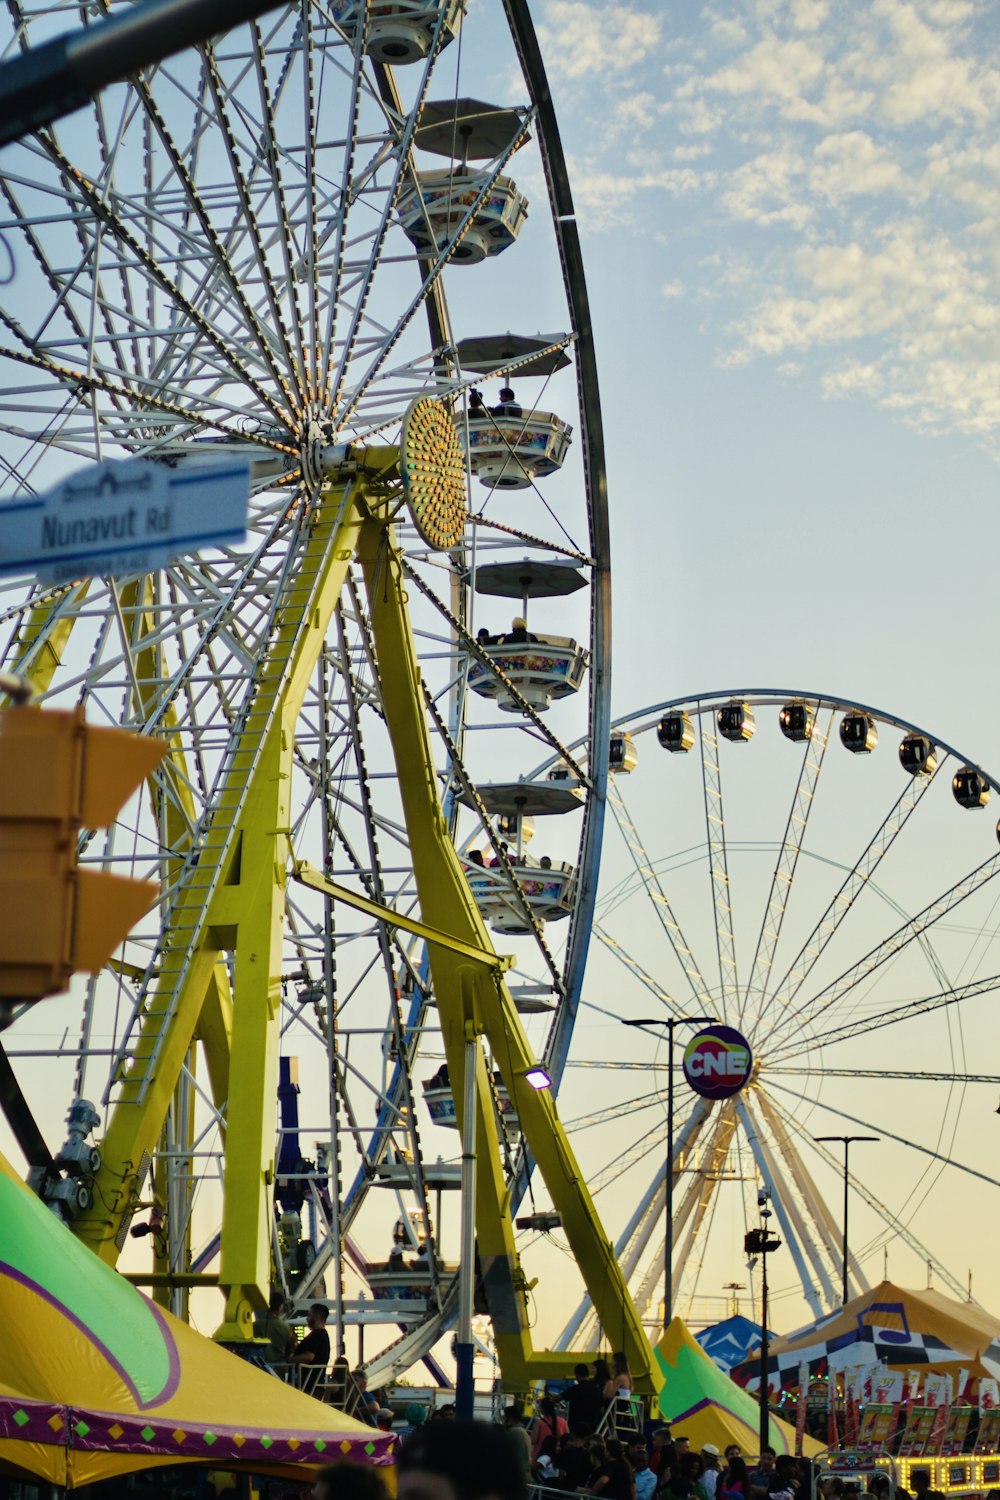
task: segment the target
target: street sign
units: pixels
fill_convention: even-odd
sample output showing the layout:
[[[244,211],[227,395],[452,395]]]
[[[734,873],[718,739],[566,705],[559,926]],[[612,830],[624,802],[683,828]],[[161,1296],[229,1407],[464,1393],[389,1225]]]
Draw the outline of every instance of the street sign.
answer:
[[[175,467],[140,459],[110,461],[80,471],[49,492],[0,503],[0,575],[35,573],[41,582],[62,583],[93,575],[118,575],[152,572],[182,553],[243,541],[246,531],[250,478],[250,458],[231,457],[215,462],[182,463]]]

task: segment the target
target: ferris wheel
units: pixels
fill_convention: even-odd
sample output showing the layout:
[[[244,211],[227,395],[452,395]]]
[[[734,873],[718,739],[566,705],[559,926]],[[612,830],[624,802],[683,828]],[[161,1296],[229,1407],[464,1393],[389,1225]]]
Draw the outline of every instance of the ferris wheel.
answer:
[[[615,1250],[646,1325],[659,1326],[664,1288],[666,1165],[672,1139],[674,1312],[705,1322],[721,1314],[721,1287],[749,1284],[742,1239],[757,1217],[757,1190],[767,1183],[785,1249],[770,1261],[776,1285],[818,1317],[881,1278],[890,1255],[897,1276],[926,1274],[957,1297],[970,1295],[953,1225],[981,1221],[984,1194],[1000,1186],[983,1126],[993,1113],[976,1087],[1000,1082],[984,1071],[1000,970],[1000,865],[991,776],[936,734],[881,710],[812,692],[740,689],[665,702],[619,719],[613,729],[609,814],[586,992],[561,1099],[563,1114],[606,1223],[619,1229]],[[738,1031],[753,1055],[745,1086],[718,1098],[688,1088],[680,1063],[711,1020]],[[585,1298],[565,1327],[561,1340],[597,1346],[600,1322]],[[676,1105],[671,1139],[665,1107],[666,1018],[676,1018]],[[854,1229],[845,1265],[841,1193],[850,1189]],[[837,1137],[860,1134],[878,1139],[854,1147],[846,1170]]]
[[[247,542],[180,558],[152,576],[78,577],[55,586],[14,581],[0,592],[4,668],[28,679],[41,705],[83,705],[89,719],[166,738],[167,760],[106,836],[84,835],[80,859],[160,881],[160,903],[101,976],[18,1014],[4,1039],[10,1074],[4,1102],[46,1193],[96,1251],[114,1262],[132,1233],[154,1246],[152,1273],[132,1272],[180,1313],[203,1283],[227,1288],[227,1330],[242,1337],[272,1271],[304,1300],[324,1285],[338,1307],[386,1293],[387,1253],[399,1224],[406,1252],[434,1249],[404,1309],[393,1277],[384,1300],[398,1368],[430,1351],[454,1301],[449,1248],[455,1141],[442,1101],[420,1090],[461,1033],[460,971],[488,976],[495,1036],[479,1082],[505,1182],[514,1168],[519,1066],[542,1052],[557,1083],[573,1032],[596,892],[610,725],[608,524],[596,369],[573,204],[541,60],[524,0],[386,0],[300,0],[103,91],[89,108],[2,153],[0,233],[14,269],[0,292],[0,501],[44,491],[94,460],[140,459],[184,476],[239,457],[252,467]],[[10,56],[91,18],[67,1],[24,7],[14,0],[1,46]],[[480,1238],[502,1265],[514,1255],[497,1204]],[[551,1103],[525,1101],[539,1131],[551,1131]],[[513,101],[493,102],[498,79],[518,76]],[[531,776],[541,745],[557,769]]]

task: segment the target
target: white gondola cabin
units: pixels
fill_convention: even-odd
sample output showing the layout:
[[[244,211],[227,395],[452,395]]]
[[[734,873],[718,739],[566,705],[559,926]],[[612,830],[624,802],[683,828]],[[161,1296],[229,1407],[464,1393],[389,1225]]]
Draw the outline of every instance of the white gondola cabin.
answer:
[[[457,420],[458,432],[472,471],[483,485],[492,489],[515,490],[528,488],[537,481],[554,473],[562,466],[569,446],[572,429],[556,415],[543,411],[522,411],[514,402],[488,410],[479,407],[479,414]]]
[[[546,711],[553,700],[576,693],[582,685],[588,665],[588,653],[572,639],[554,636],[532,637],[529,632],[523,632],[530,638],[520,641],[509,636],[480,641],[482,652],[536,712]],[[470,662],[468,686],[480,696],[494,699],[501,710],[513,713],[523,713],[521,705],[512,695],[507,684],[478,659]]]
[[[538,860],[526,855],[522,859],[511,861],[519,892],[538,924],[565,919],[571,914],[575,872],[573,866],[561,861]],[[469,863],[466,867],[466,875],[473,897],[484,917],[494,931],[511,934],[531,933],[532,928],[515,893],[511,889],[505,873],[499,865],[488,868]]]
[[[465,0],[441,0],[441,4],[426,0],[369,0],[366,6],[362,0],[342,0],[332,6],[333,17],[348,37],[354,41],[359,23],[367,15],[364,50],[374,61],[394,66],[403,66],[425,60],[433,46],[437,29],[440,23],[440,48],[448,45],[455,37],[461,24],[465,8]]]

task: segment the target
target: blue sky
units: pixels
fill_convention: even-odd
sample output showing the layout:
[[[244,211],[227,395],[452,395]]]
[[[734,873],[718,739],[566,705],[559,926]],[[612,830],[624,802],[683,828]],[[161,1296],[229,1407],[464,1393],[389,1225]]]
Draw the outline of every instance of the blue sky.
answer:
[[[992,670],[995,600],[993,530],[1000,418],[1000,146],[1000,29],[994,7],[965,0],[744,0],[731,4],[591,4],[584,0],[541,0],[535,10],[570,167],[594,312],[608,448],[615,594],[614,701],[618,714],[707,689],[778,685],[829,692],[908,717],[995,772],[1000,724]],[[945,1178],[914,1226],[962,1279],[969,1261],[985,1302],[996,1193]],[[886,1085],[877,1100],[847,1080],[834,1089],[840,1105],[934,1145],[940,1104],[933,1087]],[[988,1171],[996,1099],[986,1085],[967,1092],[956,1154]],[[866,1171],[886,1198],[916,1165],[902,1147],[883,1147]],[[872,1049],[875,1064],[927,1066],[926,1039]],[[594,1057],[623,1054],[620,1028],[581,1027],[580,1049]],[[889,1274],[922,1286],[922,1267],[897,1252]],[[646,829],[656,821],[636,778],[629,807]],[[982,821],[980,858],[994,852],[992,805]],[[611,1135],[584,1148],[588,1162],[611,1154]],[[994,1072],[987,1027],[976,1065]],[[966,1227],[960,1253],[949,1230],[957,1213]],[[812,1129],[844,1130],[832,1117],[814,1118]],[[796,1318],[795,1297],[783,1307],[782,1326]],[[883,1267],[880,1250],[866,1269],[876,1281]],[[864,816],[846,797],[845,824]],[[628,996],[632,1014],[644,1013],[641,994]],[[944,813],[933,837],[951,837]],[[856,1231],[875,1232],[860,1209]],[[738,1274],[738,1255],[716,1278]]]
[[[653,628],[670,642],[670,691],[774,678],[856,694],[924,721],[987,763],[998,726],[986,666],[992,614],[989,528],[1000,405],[997,278],[1000,79],[993,7],[956,0],[829,5],[817,0],[762,0],[730,5],[599,5],[580,0],[546,0],[538,14],[582,227],[599,344],[611,467],[614,544],[618,587],[616,697],[622,710],[657,697],[629,665],[640,637]],[[672,587],[665,613],[662,580]]]

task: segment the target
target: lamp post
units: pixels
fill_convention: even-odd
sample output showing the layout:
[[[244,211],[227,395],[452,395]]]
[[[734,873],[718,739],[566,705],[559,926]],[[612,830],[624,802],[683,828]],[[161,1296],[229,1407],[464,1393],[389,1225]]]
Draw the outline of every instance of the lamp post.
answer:
[[[815,1141],[823,1143],[841,1143],[844,1148],[843,1177],[844,1195],[843,1224],[843,1241],[842,1264],[843,1279],[842,1302],[846,1305],[848,1298],[848,1225],[849,1191],[848,1159],[850,1144],[857,1142],[878,1142],[880,1138],[863,1135],[834,1135],[813,1138]]]
[[[663,1323],[664,1329],[668,1328],[672,1317],[673,1266],[672,1261],[673,1226],[673,1130],[674,1108],[674,1029],[681,1025],[706,1025],[715,1023],[717,1018],[710,1016],[685,1016],[647,1019],[623,1020],[622,1025],[642,1029],[655,1026],[666,1026],[668,1033],[667,1125],[667,1150],[665,1192],[666,1205],[665,1213],[664,1292],[664,1308]]]
[[[769,1431],[769,1392],[768,1369],[769,1358],[767,1254],[781,1246],[782,1240],[770,1233],[767,1223],[772,1211],[767,1207],[771,1195],[769,1186],[765,1185],[758,1190],[758,1201],[762,1223],[761,1227],[747,1232],[744,1242],[745,1251],[750,1257],[759,1256],[761,1260],[762,1279],[761,1290],[761,1339],[759,1389],[760,1412],[759,1421],[759,1445],[761,1454],[768,1445]]]

